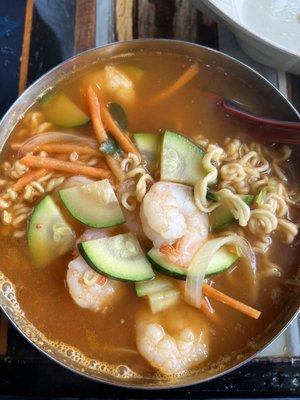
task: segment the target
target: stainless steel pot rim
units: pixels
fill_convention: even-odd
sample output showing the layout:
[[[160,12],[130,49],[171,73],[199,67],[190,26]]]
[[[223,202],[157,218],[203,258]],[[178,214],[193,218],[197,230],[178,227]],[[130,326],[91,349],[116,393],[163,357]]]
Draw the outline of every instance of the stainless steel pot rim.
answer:
[[[85,372],[77,370],[57,359],[57,358],[40,347],[33,341],[22,331],[18,325],[10,316],[2,306],[0,303],[1,309],[16,329],[39,351],[44,355],[49,358],[57,364],[65,368],[74,373],[98,383],[103,383],[112,386],[116,386],[123,389],[146,390],[152,391],[157,390],[173,390],[187,387],[192,386],[210,381],[221,377],[243,366],[252,360],[262,351],[274,342],[285,330],[298,316],[300,313],[300,307],[293,316],[271,340],[258,350],[249,357],[227,369],[215,375],[209,376],[203,379],[196,381],[192,383],[182,383],[170,385],[163,385],[153,386],[139,385],[133,386],[128,383],[124,380],[124,382],[112,382],[106,379],[92,376]]]
[[[58,359],[53,355],[42,348],[30,338],[22,330],[4,306],[1,303],[0,306],[10,321],[17,329],[32,345],[49,358],[65,368],[91,380],[126,389],[149,390],[174,389],[181,388],[202,383],[207,382],[213,379],[219,378],[228,373],[229,373],[242,366],[254,358],[264,349],[276,340],[298,315],[300,311],[300,307],[293,313],[291,317],[274,336],[255,352],[245,359],[218,373],[195,381],[191,383],[179,383],[151,386],[137,384],[133,386],[130,382],[122,381],[114,382],[102,377],[91,376],[86,372],[78,370]],[[37,80],[25,90],[22,94],[12,105],[5,114],[0,122],[0,127],[3,125],[5,120],[9,118],[14,109],[25,96],[48,77],[55,73],[63,66],[86,55],[95,53],[99,50],[111,47],[116,47],[138,43],[141,46],[147,43],[164,43],[168,44],[172,43],[177,44],[191,48],[198,48],[205,52],[211,52],[238,65],[243,69],[247,69],[251,73],[255,75],[258,79],[262,80],[264,84],[272,88],[298,119],[300,119],[300,115],[294,107],[274,85],[252,68],[236,59],[217,50],[208,48],[194,43],[184,41],[167,39],[137,39],[120,42],[116,42],[93,48],[80,53],[64,61],[53,68]]]
[[[253,68],[241,61],[218,50],[207,47],[199,44],[181,40],[169,39],[158,39],[146,38],[144,39],[139,39],[127,40],[119,42],[114,42],[107,44],[95,47],[81,52],[63,61],[56,66],[51,69],[40,77],[29,86],[14,102],[3,116],[0,121],[0,127],[3,122],[11,111],[12,108],[16,105],[18,101],[30,91],[47,77],[52,75],[56,71],[60,69],[63,66],[85,55],[93,53],[100,49],[103,49],[115,46],[119,46],[134,43],[169,43],[171,42],[198,48],[210,52],[221,55],[223,57],[241,66],[256,75],[260,79],[264,81],[267,85],[273,88],[282,99],[293,111],[297,116],[300,121],[300,114],[288,99],[280,92],[276,86],[269,81],[262,75]]]

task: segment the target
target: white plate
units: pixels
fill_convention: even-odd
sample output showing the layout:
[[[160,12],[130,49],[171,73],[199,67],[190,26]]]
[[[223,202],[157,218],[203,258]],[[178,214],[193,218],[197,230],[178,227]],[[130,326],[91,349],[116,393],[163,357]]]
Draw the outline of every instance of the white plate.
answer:
[[[220,21],[226,23],[236,36],[240,45],[247,54],[259,62],[276,68],[277,69],[295,73],[300,75],[300,0],[194,0],[195,5],[204,11],[209,12]]]

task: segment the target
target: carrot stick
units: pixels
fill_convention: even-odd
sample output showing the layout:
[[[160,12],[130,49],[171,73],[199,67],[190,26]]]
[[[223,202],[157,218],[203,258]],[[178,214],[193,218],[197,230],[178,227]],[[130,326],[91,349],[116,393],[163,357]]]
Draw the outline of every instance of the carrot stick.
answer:
[[[30,171],[26,173],[14,183],[13,188],[13,190],[17,192],[21,191],[24,187],[33,181],[42,177],[46,175],[49,171],[48,171],[45,169],[38,169],[36,170]]]
[[[221,321],[219,317],[214,310],[210,309],[210,308],[205,300],[203,300],[201,304],[201,308],[200,309],[207,318],[208,318],[213,322],[220,325]]]
[[[217,290],[209,285],[204,283],[202,287],[202,290],[204,294],[233,308],[242,313],[256,319],[260,318],[261,312],[243,303],[238,301],[223,293]]]
[[[94,156],[102,156],[102,154],[97,150],[90,147],[71,144],[61,144],[51,143],[49,144],[45,144],[37,146],[33,151],[33,152],[40,151],[45,151],[48,153],[68,153],[75,152],[79,154],[89,155]]]
[[[194,63],[173,83],[166,89],[160,94],[156,96],[153,100],[157,101],[158,100],[162,100],[171,95],[185,85],[198,74],[199,70],[199,66],[198,63]]]
[[[88,87],[86,92],[87,96],[87,101],[93,127],[93,130],[97,140],[101,143],[107,140],[108,138],[105,130],[103,124],[101,117],[100,104],[97,96],[91,85]]]
[[[60,160],[48,157],[33,156],[29,155],[20,159],[20,163],[29,167],[38,168],[44,168],[50,170],[62,171],[66,173],[73,174],[82,175],[90,177],[99,178],[105,178],[110,175],[110,171],[104,169],[93,167],[86,166],[76,163],[65,161]]]
[[[14,151],[18,151],[22,146],[22,143],[20,143],[14,142],[16,143],[11,143],[11,145],[10,145],[12,150]]]
[[[121,168],[120,165],[120,161],[119,161],[111,156],[112,155],[107,155],[105,158],[108,166],[119,182],[121,182],[125,180],[126,178],[126,176],[124,172]]]
[[[120,129],[105,106],[104,105],[101,109],[104,123],[107,129],[115,138],[125,153],[133,153],[139,155],[139,152],[131,141]]]

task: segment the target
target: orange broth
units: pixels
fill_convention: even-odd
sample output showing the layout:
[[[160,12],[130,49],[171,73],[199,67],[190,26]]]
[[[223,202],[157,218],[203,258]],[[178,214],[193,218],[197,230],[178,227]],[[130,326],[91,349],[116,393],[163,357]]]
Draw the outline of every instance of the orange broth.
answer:
[[[70,252],[43,269],[37,269],[31,264],[27,247],[26,238],[18,239],[12,238],[7,228],[3,226],[0,244],[0,260],[1,270],[15,285],[17,298],[28,319],[50,339],[60,341],[77,348],[88,357],[118,365],[127,365],[133,370],[146,376],[154,374],[154,370],[145,359],[136,352],[135,333],[135,320],[137,311],[148,307],[146,300],[136,296],[133,283],[124,283],[125,294],[121,300],[103,312],[94,312],[78,307],[69,294],[66,284],[66,272],[68,264],[73,257]],[[190,65],[191,61],[181,56],[144,54],[135,56],[130,59],[116,59],[113,64],[122,68],[122,64],[132,64],[144,70],[143,78],[133,79],[136,93],[134,102],[122,105],[126,112],[129,124],[128,129],[129,133],[140,132],[161,133],[166,129],[181,133],[192,139],[202,133],[210,142],[222,144],[225,137],[242,138],[245,142],[249,142],[249,126],[230,118],[224,114],[206,91],[218,92],[218,85],[224,85],[219,79],[214,79],[214,70],[208,68],[185,86],[166,99],[156,103],[149,100],[175,79]],[[295,274],[296,249],[282,244],[274,237],[274,242],[269,256],[283,269],[283,276],[263,277],[260,273],[265,267],[261,257],[257,256],[258,272],[257,287],[253,288],[249,270],[245,262],[240,262],[231,270],[212,278],[216,288],[260,310],[262,314],[258,321],[250,318],[220,303],[211,302],[221,320],[220,325],[215,324],[203,316],[202,323],[207,325],[209,332],[209,356],[203,365],[218,361],[220,358],[239,353],[273,321],[291,294],[284,281]],[[54,91],[62,90],[79,106],[86,110],[81,88],[106,64],[99,63],[73,77],[60,85]],[[56,128],[60,131],[72,132],[94,137],[90,122],[87,126],[70,129]],[[66,211],[65,216],[74,228],[78,236],[85,230],[84,225],[74,221]],[[1,161],[9,160],[15,156],[7,144],[1,156]],[[18,137],[18,132],[22,124],[22,120],[12,133],[9,143],[27,139]],[[102,91],[102,101],[119,101]],[[29,111],[36,110],[44,112],[38,101]],[[176,308],[187,307],[182,300]],[[170,316],[173,312],[172,308],[165,311]],[[122,232],[125,228],[119,227],[115,231]],[[133,352],[123,352],[122,349],[133,350]],[[232,95],[236,94],[232,87]]]

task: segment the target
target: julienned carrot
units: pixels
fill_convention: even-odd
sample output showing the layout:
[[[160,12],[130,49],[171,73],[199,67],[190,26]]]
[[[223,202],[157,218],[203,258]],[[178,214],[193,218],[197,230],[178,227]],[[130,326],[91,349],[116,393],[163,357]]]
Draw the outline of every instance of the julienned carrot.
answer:
[[[199,66],[198,63],[194,63],[172,84],[166,89],[163,92],[156,96],[154,98],[155,101],[164,99],[168,97],[185,85],[198,74],[199,70]]]
[[[17,151],[22,147],[22,143],[20,143],[14,142],[13,144],[12,142],[10,146],[13,151]]]
[[[86,93],[87,97],[87,101],[90,114],[94,133],[100,144],[108,139],[103,123],[102,124],[101,113],[100,104],[97,96],[94,90],[90,84],[87,89]]]
[[[101,109],[102,114],[104,123],[106,128],[115,138],[125,153],[133,153],[139,155],[139,152],[129,138],[121,130],[113,119],[111,115],[105,106],[104,105]]]
[[[110,155],[106,155],[105,159],[110,169],[120,183],[126,179],[126,176],[124,172],[121,168],[120,165],[120,161],[114,158]]]
[[[33,181],[42,177],[48,173],[50,172],[43,168],[41,169],[34,170],[26,173],[14,183],[13,188],[14,191],[18,192],[24,188],[27,185]]]
[[[38,146],[37,148],[33,149],[33,152],[41,151],[45,151],[48,153],[68,153],[75,152],[79,154],[89,155],[94,156],[102,156],[102,154],[97,150],[87,146],[82,146],[71,144],[62,144],[50,143],[48,144],[43,144]]]
[[[210,308],[204,299],[201,304],[201,308],[200,309],[206,317],[210,319],[212,321],[217,324],[220,324],[221,321],[219,317],[214,310],[210,309]]]
[[[261,312],[239,301],[234,299],[227,295],[221,292],[207,284],[203,283],[202,290],[204,294],[233,308],[242,313],[256,319],[260,318]]]
[[[60,160],[48,157],[33,156],[29,155],[20,159],[20,163],[29,167],[36,168],[44,168],[50,170],[62,171],[66,173],[78,175],[82,175],[95,178],[100,178],[102,179],[107,177],[110,175],[110,171],[100,168],[85,166],[77,163],[65,161]]]

